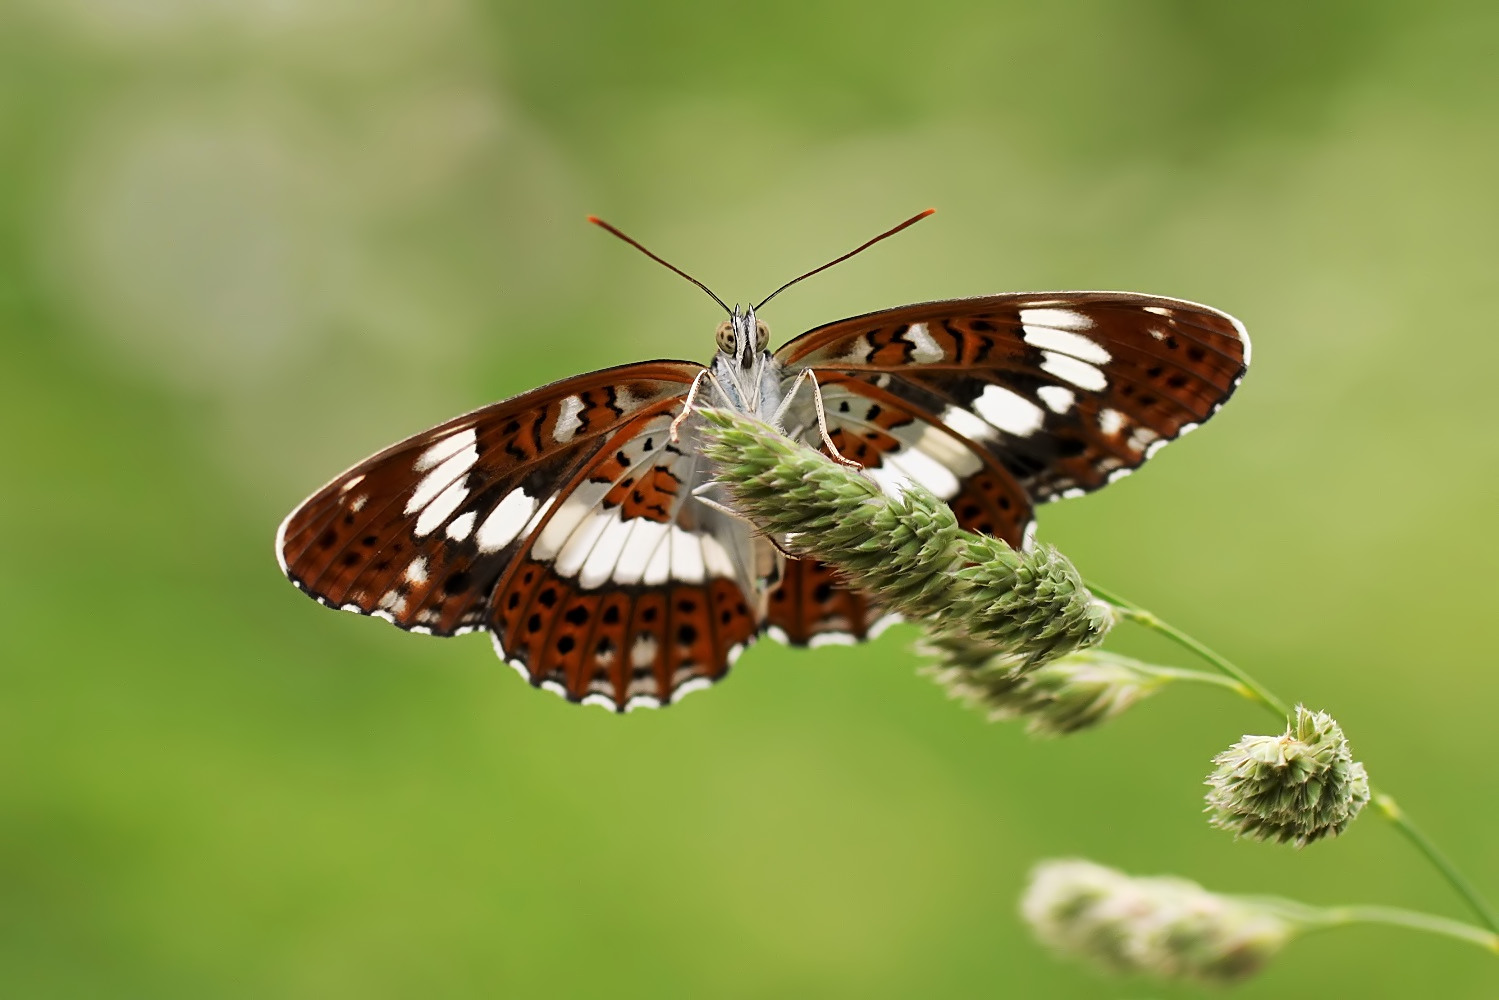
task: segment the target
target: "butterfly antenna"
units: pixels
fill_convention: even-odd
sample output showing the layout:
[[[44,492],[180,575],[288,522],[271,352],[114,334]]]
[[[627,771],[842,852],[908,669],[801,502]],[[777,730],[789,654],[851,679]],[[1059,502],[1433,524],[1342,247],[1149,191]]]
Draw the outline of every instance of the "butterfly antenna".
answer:
[[[803,280],[821,272],[854,256],[883,240],[896,234],[935,213],[935,208],[929,208],[906,220],[889,230],[873,238],[851,251],[787,282],[778,288],[755,306],[753,310],[757,311],[781,292]]]
[[[589,215],[587,221],[598,226],[632,246],[647,256],[703,290],[728,314],[733,315],[732,310],[705,284],[654,253],[637,241],[609,223],[595,216]]]

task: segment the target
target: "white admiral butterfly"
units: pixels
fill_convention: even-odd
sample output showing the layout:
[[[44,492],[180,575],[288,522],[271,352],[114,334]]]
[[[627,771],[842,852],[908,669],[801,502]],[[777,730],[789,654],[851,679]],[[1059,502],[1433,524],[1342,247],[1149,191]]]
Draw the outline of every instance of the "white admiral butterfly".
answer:
[[[340,475],[291,512],[277,533],[277,558],[291,582],[325,605],[384,619],[409,631],[445,636],[486,629],[498,654],[531,682],[570,699],[620,710],[666,704],[724,677],[737,655],[763,631],[796,645],[869,639],[885,618],[875,599],[843,586],[828,566],[784,557],[752,528],[699,495],[712,473],[695,447],[698,428],[689,393],[778,423],[790,436],[859,464],[890,493],[916,481],[950,503],[962,527],[1027,545],[1036,504],[1093,490],[1132,471],[1168,442],[1198,426],[1225,403],[1246,373],[1250,346],[1242,324],[1220,311],[1182,300],[1116,292],[1042,292],[994,295],[901,306],[823,325],[770,352],[758,305],[729,311],[711,367],[684,360],[634,363],[567,379],[460,416],[394,445]],[[929,210],[778,291],[926,217]],[[792,392],[804,372],[815,376],[813,394]],[[592,220],[666,264],[616,229]]]

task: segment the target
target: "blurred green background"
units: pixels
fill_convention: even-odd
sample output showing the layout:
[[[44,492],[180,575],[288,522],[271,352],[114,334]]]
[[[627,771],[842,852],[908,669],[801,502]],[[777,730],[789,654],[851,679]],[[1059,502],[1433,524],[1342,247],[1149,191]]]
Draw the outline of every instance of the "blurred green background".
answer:
[[[1459,902],[1373,814],[1341,840],[1302,851],[1232,842],[1198,815],[1208,756],[1268,719],[1214,690],[1169,692],[1100,732],[1046,744],[980,718],[917,674],[910,627],[861,649],[752,649],[726,684],[668,711],[613,718],[528,689],[476,637],[440,642],[316,607],[281,580],[270,548],[277,520],[330,474],[390,441],[461,411],[579,371],[655,356],[708,358],[718,313],[698,292],[582,222],[600,213],[740,301],[932,204],[937,218],[779,299],[766,316],[778,340],[822,321],[908,301],[1018,289],[1121,287],[1206,301],[1241,316],[1255,337],[1255,370],[1220,419],[1115,488],[1042,511],[1041,535],[1104,581],[1235,655],[1281,693],[1338,715],[1362,759],[1491,894],[1499,894],[1492,637],[1499,468],[1492,313],[1499,248],[1499,88],[1494,4],[1097,2],[1054,5],[933,0],[909,8],[853,2],[748,4],[347,0],[9,0],[0,10],[0,391],[6,453],[0,539],[0,991],[13,997],[858,996],[1166,997],[1193,991],[1102,979],[1044,955],[1014,915],[1026,869],[1040,857],[1083,855],[1139,873],[1177,872],[1219,890],[1286,893],[1313,902],[1383,902],[1463,915]],[[1354,929],[1301,940],[1240,995],[1494,997],[1499,965],[1473,948],[1387,929]],[[1168,649],[1120,630],[1115,648],[1180,662]]]

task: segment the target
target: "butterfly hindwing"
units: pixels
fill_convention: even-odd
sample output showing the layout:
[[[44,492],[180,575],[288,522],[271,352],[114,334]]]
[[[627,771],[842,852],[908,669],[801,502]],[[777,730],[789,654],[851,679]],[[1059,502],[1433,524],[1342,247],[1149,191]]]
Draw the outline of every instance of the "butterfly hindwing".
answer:
[[[756,598],[767,570],[766,545],[742,522],[700,502],[692,492],[708,479],[706,463],[695,447],[697,419],[686,421],[676,442],[670,438],[675,409],[642,413],[611,435],[595,458],[561,489],[561,501],[541,515],[496,585],[488,623],[498,654],[531,681],[575,701],[591,701],[619,710],[669,703],[724,676],[734,659],[761,632],[762,608]]]

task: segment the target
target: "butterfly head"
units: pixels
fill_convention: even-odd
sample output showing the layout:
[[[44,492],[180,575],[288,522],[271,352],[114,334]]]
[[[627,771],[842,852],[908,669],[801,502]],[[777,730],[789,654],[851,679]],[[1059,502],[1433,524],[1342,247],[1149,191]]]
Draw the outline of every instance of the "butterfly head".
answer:
[[[716,336],[719,355],[746,372],[750,371],[761,354],[765,352],[768,346],[769,332],[767,325],[756,317],[753,307],[746,307],[742,313],[737,305],[730,318],[719,325]]]
[[[746,412],[757,414],[777,395],[773,359],[768,350],[769,332],[767,325],[756,317],[754,307],[748,306],[742,309],[736,305],[728,320],[719,325],[716,337],[718,350],[712,365],[714,375],[733,405]]]

